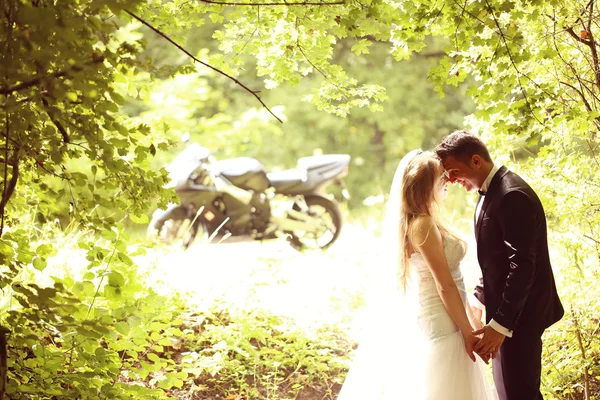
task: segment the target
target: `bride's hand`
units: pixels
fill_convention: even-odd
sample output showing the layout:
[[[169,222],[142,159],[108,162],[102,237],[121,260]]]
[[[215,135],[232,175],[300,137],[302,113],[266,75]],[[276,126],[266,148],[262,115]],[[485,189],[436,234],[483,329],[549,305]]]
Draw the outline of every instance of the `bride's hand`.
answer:
[[[479,338],[475,336],[470,332],[467,332],[463,333],[464,345],[465,343],[465,349],[469,357],[474,363],[476,360],[474,350],[475,345],[479,342]]]

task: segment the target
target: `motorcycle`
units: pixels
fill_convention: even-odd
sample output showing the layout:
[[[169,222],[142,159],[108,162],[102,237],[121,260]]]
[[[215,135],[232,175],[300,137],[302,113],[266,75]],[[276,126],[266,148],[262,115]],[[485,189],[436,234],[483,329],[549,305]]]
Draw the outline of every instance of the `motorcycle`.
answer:
[[[179,241],[187,249],[199,234],[208,242],[251,240],[262,240],[284,237],[296,250],[313,249],[326,249],[338,239],[342,225],[342,215],[338,202],[324,190],[332,183],[340,185],[344,198],[350,198],[342,180],[348,173],[350,156],[346,154],[328,154],[299,158],[295,169],[267,173],[261,163],[253,158],[241,157],[217,161],[208,149],[193,142],[166,168],[172,180],[166,187],[173,187],[180,200],[180,204],[170,204],[166,210],[155,210],[149,225],[149,233],[168,243]]]

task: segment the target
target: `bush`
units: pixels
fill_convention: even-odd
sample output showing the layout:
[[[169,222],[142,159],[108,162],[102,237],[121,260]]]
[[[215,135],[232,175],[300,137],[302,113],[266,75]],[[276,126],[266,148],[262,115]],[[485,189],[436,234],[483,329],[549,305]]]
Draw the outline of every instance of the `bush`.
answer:
[[[161,399],[171,397],[190,399],[222,398],[233,395],[246,399],[264,398],[273,399],[300,398],[310,392],[328,393],[332,397],[346,368],[349,346],[340,332],[326,327],[308,332],[304,331],[291,320],[259,310],[233,310],[220,300],[207,309],[195,309],[178,293],[158,294],[133,260],[147,250],[127,246],[128,236],[116,228],[99,238],[90,233],[56,234],[52,227],[45,227],[39,242],[32,233],[32,246],[37,252],[21,257],[22,261],[8,283],[0,299],[3,315],[0,323],[11,328],[8,344],[8,385],[6,393],[12,399]],[[53,245],[47,243],[53,235]]]

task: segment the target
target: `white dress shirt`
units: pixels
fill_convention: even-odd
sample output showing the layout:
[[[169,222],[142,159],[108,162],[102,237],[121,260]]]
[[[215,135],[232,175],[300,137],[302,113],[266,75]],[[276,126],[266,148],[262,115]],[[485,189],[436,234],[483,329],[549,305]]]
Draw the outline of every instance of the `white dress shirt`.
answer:
[[[480,189],[482,191],[486,193],[492,180],[495,175],[502,165],[498,165],[494,164],[492,168],[487,177],[483,183]],[[478,221],[484,199],[480,200],[482,201],[479,201],[477,206],[476,213],[476,221]]]
[[[493,178],[502,165],[497,165],[495,163],[482,185],[480,189],[486,193]],[[508,337],[512,337],[513,331],[508,329],[501,325],[499,323],[492,319],[488,325],[498,332]],[[477,308],[484,310],[485,306],[472,294],[470,294],[469,299],[471,304]],[[484,200],[484,197],[478,202],[476,210],[476,223],[479,219],[479,218]]]

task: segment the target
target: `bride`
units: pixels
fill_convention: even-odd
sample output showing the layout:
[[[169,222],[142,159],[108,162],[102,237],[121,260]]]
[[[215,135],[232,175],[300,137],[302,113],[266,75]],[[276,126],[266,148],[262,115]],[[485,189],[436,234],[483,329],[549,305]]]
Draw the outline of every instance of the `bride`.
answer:
[[[399,164],[393,182],[385,220],[384,232],[385,256],[383,261],[374,267],[376,279],[372,295],[368,296],[368,312],[367,330],[361,339],[357,353],[337,400],[488,400],[497,399],[496,393],[490,386],[483,369],[483,362],[473,351],[479,339],[471,333],[481,327],[481,321],[474,317],[467,304],[465,287],[459,265],[466,252],[466,244],[444,226],[437,214],[437,203],[446,195],[446,177],[442,165],[432,152],[424,152],[419,149],[408,153]]]

